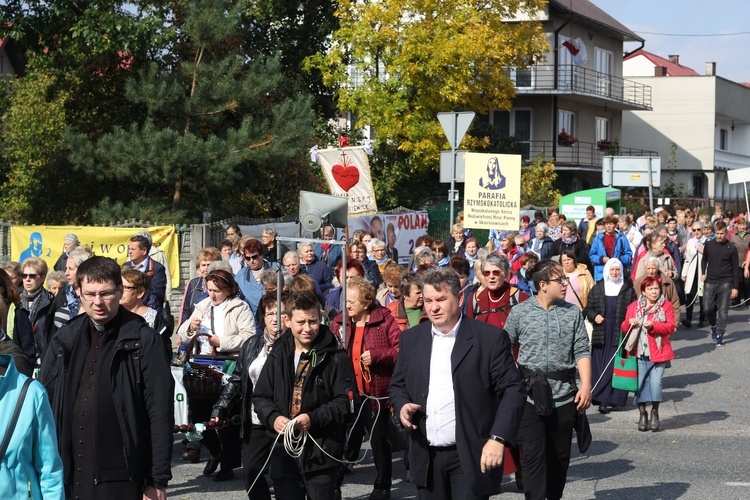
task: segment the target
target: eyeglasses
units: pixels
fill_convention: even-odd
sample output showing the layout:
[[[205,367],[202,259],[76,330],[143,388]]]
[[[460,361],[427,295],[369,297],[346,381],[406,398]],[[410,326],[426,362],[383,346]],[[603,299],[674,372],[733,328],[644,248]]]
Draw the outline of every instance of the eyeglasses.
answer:
[[[270,318],[277,317],[278,313],[277,311],[268,311],[270,312],[266,312],[264,316],[267,318]],[[283,310],[280,315],[285,316],[286,314]]]
[[[28,274],[22,273],[24,274],[21,274],[22,279],[36,279],[39,275],[34,273]]]
[[[702,231],[702,228],[692,228],[692,231],[696,232],[697,231]]]
[[[482,273],[484,277],[494,276],[497,277],[501,276],[504,273],[500,270],[486,270],[482,272]]]
[[[550,279],[549,282],[556,282],[560,284],[562,286],[567,286],[571,283],[568,277],[558,277],[560,278]]]
[[[260,256],[259,254],[256,254],[252,255],[244,255],[244,259],[247,261],[253,260],[259,258]]]
[[[110,290],[96,293],[92,292],[82,292],[82,298],[89,302],[94,301],[96,297],[98,297],[103,300],[108,300],[113,299],[115,295],[117,290]]]

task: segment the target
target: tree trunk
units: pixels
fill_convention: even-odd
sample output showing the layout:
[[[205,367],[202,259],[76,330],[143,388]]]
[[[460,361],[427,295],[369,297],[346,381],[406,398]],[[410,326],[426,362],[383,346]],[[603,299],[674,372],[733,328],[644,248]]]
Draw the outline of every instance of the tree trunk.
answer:
[[[172,212],[176,212],[178,210],[181,200],[182,181],[183,180],[179,179],[175,181],[172,208]]]

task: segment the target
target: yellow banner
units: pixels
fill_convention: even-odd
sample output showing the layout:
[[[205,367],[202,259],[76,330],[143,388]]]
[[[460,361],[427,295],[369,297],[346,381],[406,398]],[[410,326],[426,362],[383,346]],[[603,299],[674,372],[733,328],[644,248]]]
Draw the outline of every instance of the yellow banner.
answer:
[[[469,228],[511,230],[516,232],[519,228],[520,183],[521,177],[521,155],[466,153],[465,158],[464,213],[464,226]]]
[[[94,255],[115,258],[120,265],[128,261],[128,245],[130,238],[141,229],[86,226],[11,226],[11,259],[20,263],[28,257],[37,257],[43,259],[51,270],[64,250],[63,237],[71,232],[77,236],[81,245],[90,247]],[[177,235],[173,226],[158,226],[147,228],[152,237],[154,247],[161,249],[166,255],[173,289],[179,287],[179,252]]]

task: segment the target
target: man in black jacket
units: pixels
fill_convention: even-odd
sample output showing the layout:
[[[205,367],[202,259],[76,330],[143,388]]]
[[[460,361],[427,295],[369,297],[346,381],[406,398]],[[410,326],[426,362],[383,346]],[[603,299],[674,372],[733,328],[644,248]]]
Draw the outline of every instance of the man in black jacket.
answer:
[[[740,277],[737,248],[727,238],[727,226],[721,219],[714,223],[716,239],[707,241],[703,250],[703,258],[701,262],[701,280],[705,282],[704,289],[704,301],[705,307],[708,312],[708,319],[711,326],[712,340],[719,346],[724,346],[723,337],[726,330],[726,325],[730,302],[738,296],[738,292]]]
[[[171,476],[174,383],[167,363],[163,355],[163,344],[157,333],[147,325],[144,319],[118,306],[122,291],[120,268],[115,260],[95,256],[81,263],[77,272],[77,283],[81,293],[81,305],[86,313],[76,317],[53,336],[43,362],[39,379],[47,389],[55,417],[60,453],[63,460],[66,496],[70,498],[101,499],[165,499],[167,484]]]
[[[411,481],[418,487],[418,499],[439,500],[453,498],[480,500],[500,492],[505,446],[514,446],[526,399],[526,385],[513,359],[508,335],[504,330],[463,316],[461,310],[463,295],[457,274],[452,269],[440,268],[427,271],[423,276],[424,310],[430,320],[404,332],[400,341],[400,350],[390,387],[391,402],[403,425],[411,431],[409,453]]]
[[[151,242],[145,236],[139,235],[134,235],[130,240],[128,247],[128,253],[130,260],[123,265],[130,266],[145,273],[153,279],[148,293],[143,300],[144,304],[162,313],[166,294],[167,282],[167,276],[165,267],[161,264],[148,256],[151,249]]]
[[[283,434],[288,423],[293,422],[295,431],[307,431],[312,439],[308,439],[298,459],[291,457],[283,445],[281,436],[272,456],[271,471],[277,500],[304,498],[311,500],[328,500],[334,498],[339,464],[335,459],[343,459],[345,444],[345,419],[356,410],[358,395],[351,359],[340,347],[337,339],[326,326],[320,324],[320,307],[315,295],[308,293],[291,294],[286,306],[285,326],[290,329],[275,342],[254,389],[252,401],[261,424],[278,434]],[[313,439],[322,447],[325,453],[311,440]]]

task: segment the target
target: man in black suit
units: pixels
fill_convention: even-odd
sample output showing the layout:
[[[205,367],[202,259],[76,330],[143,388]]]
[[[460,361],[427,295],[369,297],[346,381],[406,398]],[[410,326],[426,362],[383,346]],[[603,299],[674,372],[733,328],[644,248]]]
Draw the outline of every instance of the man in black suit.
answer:
[[[148,256],[151,246],[149,239],[141,235],[134,235],[130,240],[128,247],[128,252],[130,260],[124,264],[143,272],[151,277],[152,281],[148,294],[144,299],[144,304],[156,310],[161,314],[163,310],[163,306],[165,298],[167,278],[164,266]]]
[[[502,463],[505,447],[514,445],[526,398],[525,383],[513,359],[507,333],[496,327],[462,316],[461,307],[464,299],[458,275],[449,268],[428,270],[423,277],[424,310],[430,320],[404,332],[400,341],[400,351],[390,386],[391,401],[404,426],[410,429],[410,451],[411,481],[417,486],[419,499],[488,499],[490,495],[499,493],[502,480]]]

